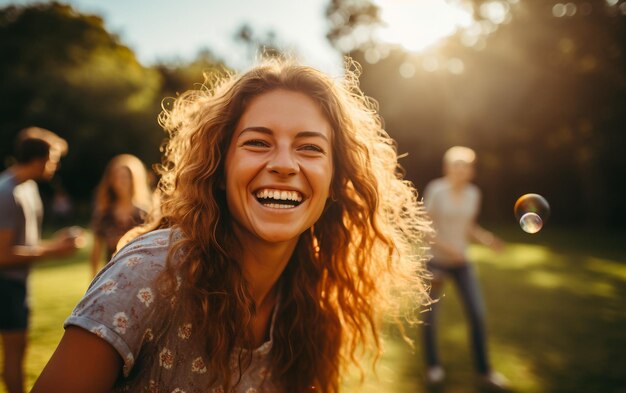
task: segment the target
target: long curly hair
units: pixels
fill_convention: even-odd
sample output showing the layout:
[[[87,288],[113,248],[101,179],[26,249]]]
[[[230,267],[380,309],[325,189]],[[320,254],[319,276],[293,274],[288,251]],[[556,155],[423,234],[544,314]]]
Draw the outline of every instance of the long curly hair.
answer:
[[[185,92],[165,105],[159,121],[169,135],[169,140],[162,148],[164,157],[160,170],[161,218],[146,228],[173,227],[181,234],[173,240],[165,270],[159,280],[163,293],[174,292],[182,282],[180,309],[206,337],[207,368],[215,372],[214,379],[224,381],[228,392],[238,381],[231,381],[230,356],[250,341],[250,324],[255,312],[253,299],[236,258],[237,241],[234,236],[224,190],[224,161],[234,128],[252,98],[276,89],[302,92],[317,102],[332,127],[333,173],[330,197],[319,220],[300,236],[294,253],[280,279],[281,298],[273,331],[271,356],[273,380],[286,392],[316,391],[334,393],[339,391],[342,374],[350,364],[357,364],[362,350],[373,350],[376,359],[381,350],[379,327],[383,316],[416,318],[414,311],[428,299],[423,269],[425,236],[431,229],[415,190],[402,176],[395,144],[383,128],[375,103],[363,95],[358,86],[358,66],[348,60],[344,77],[334,79],[315,69],[286,60],[267,61],[240,75],[226,74],[207,79],[201,88]],[[413,308],[403,312],[401,306],[408,299]]]

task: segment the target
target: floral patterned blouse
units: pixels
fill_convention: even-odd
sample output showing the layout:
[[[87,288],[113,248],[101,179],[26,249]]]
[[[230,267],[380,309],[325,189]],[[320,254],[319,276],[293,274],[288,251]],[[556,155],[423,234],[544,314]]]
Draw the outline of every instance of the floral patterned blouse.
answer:
[[[206,357],[203,340],[190,322],[172,317],[173,302],[156,295],[154,280],[164,268],[170,240],[171,229],[161,229],[141,236],[124,246],[96,277],[79,303],[65,322],[64,327],[74,325],[94,333],[112,345],[124,361],[123,372],[111,392],[224,393],[221,383],[209,384],[211,372],[206,366]],[[231,355],[232,381],[240,380],[231,391],[238,393],[269,393],[280,392],[272,382],[268,356],[272,346],[272,336],[277,307],[275,307],[270,330],[270,339],[252,352],[251,362],[239,379],[238,352]]]

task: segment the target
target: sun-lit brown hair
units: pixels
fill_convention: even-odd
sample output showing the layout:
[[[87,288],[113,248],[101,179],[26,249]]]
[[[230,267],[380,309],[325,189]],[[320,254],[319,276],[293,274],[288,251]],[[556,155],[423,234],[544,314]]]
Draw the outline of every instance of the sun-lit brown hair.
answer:
[[[345,366],[356,363],[362,349],[372,350],[377,357],[381,347],[378,327],[382,316],[400,317],[400,305],[408,302],[417,309],[426,298],[423,281],[422,253],[423,235],[430,230],[412,184],[401,179],[394,142],[383,129],[374,103],[363,95],[356,84],[358,76],[352,63],[346,69],[346,76],[335,80],[312,68],[283,60],[270,60],[240,75],[227,75],[207,80],[203,88],[185,92],[166,107],[159,120],[171,137],[165,146],[160,185],[162,218],[157,225],[176,228],[181,235],[171,246],[166,270],[160,280],[173,290],[177,281],[182,283],[181,309],[206,337],[207,368],[230,389],[237,381],[231,381],[230,357],[233,352],[249,343],[250,322],[254,314],[254,302],[236,259],[238,254],[224,191],[224,161],[233,130],[252,98],[275,89],[285,89],[304,93],[318,103],[332,128],[333,174],[330,197],[320,219],[314,226],[301,235],[294,254],[280,279],[281,296],[272,339],[272,376],[286,392],[337,392]]]
[[[95,214],[102,214],[112,208],[116,201],[117,197],[112,185],[114,175],[116,170],[120,167],[128,169],[131,179],[131,192],[133,204],[146,212],[150,210],[151,206],[151,194],[148,183],[147,174],[145,167],[141,160],[136,156],[129,154],[121,154],[112,158],[107,165],[95,192]]]

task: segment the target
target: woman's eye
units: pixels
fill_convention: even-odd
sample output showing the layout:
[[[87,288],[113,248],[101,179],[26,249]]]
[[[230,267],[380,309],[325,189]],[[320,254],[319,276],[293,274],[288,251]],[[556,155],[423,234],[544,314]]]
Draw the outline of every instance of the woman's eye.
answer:
[[[307,144],[300,147],[301,150],[316,152],[325,154],[325,153],[324,149],[319,146],[312,144]]]
[[[262,140],[249,140],[242,143],[242,146],[259,147],[269,147],[269,144],[266,142]]]

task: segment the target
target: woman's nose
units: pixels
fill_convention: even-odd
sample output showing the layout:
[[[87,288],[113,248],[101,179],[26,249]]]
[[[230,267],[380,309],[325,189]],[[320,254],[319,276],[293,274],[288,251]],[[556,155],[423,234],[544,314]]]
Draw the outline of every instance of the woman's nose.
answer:
[[[284,148],[277,148],[275,154],[271,158],[267,165],[267,169],[272,173],[284,176],[291,176],[297,174],[299,171],[299,166],[296,159],[293,155],[292,149]]]

